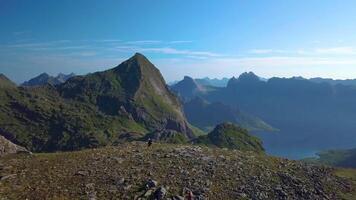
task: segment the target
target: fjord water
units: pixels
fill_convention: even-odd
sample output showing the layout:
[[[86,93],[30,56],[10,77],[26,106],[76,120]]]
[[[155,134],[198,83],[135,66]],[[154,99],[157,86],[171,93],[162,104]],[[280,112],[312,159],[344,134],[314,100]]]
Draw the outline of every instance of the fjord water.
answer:
[[[316,145],[311,142],[307,139],[299,139],[297,134],[295,138],[290,138],[290,136],[286,135],[287,132],[280,131],[278,132],[267,132],[260,131],[256,132],[250,132],[254,135],[261,139],[263,143],[263,147],[264,147],[267,154],[280,157],[297,160],[314,157],[320,157],[316,154],[322,151],[333,149],[344,149],[353,148],[355,143],[352,141],[345,145],[345,143],[340,143],[336,144],[337,142],[336,140],[334,144],[330,143],[325,143],[325,145]]]

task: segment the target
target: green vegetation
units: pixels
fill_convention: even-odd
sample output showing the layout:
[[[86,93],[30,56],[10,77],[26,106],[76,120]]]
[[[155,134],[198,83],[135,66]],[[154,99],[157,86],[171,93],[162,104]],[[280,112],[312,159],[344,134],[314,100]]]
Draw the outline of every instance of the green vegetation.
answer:
[[[7,88],[16,87],[16,84],[14,83],[5,76],[6,75],[0,74],[0,89],[3,88]]]
[[[304,159],[304,161],[315,164],[323,165],[327,165],[341,167],[349,167],[356,168],[356,149],[351,149],[347,150],[331,150],[319,152],[317,158],[310,158]]]
[[[185,140],[194,136],[184,117],[179,100],[168,89],[160,73],[143,55],[136,54],[133,57],[112,69],[83,76],[74,77],[63,84],[56,86],[49,85],[37,87],[16,87],[5,76],[0,76],[0,134],[34,152],[70,151],[84,148],[104,146],[128,140],[141,139],[145,134],[159,130],[171,130],[181,133]],[[184,141],[180,137],[177,141]]]
[[[209,133],[208,135],[200,136],[196,141],[197,144],[203,144],[212,146],[216,146],[221,148],[236,149],[244,151],[264,152],[263,146],[261,141],[257,137],[250,135],[246,129],[242,128],[231,123],[224,123],[216,126],[214,130]]]
[[[337,168],[335,171],[335,175],[344,179],[351,181],[350,186],[349,184],[350,190],[351,191],[343,194],[341,194],[342,199],[347,200],[354,200],[356,196],[356,170],[354,169]]]

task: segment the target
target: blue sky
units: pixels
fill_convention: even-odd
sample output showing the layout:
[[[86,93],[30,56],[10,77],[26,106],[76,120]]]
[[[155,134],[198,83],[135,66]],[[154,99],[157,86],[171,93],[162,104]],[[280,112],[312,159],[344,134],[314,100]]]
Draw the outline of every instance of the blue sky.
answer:
[[[283,77],[300,76],[309,77],[356,78],[356,1],[350,0],[224,0],[131,0],[124,1],[112,0],[0,0],[0,71],[18,83],[44,72],[55,75],[60,72],[82,74],[107,69],[115,66],[137,52],[143,53],[160,69],[167,81],[179,80],[185,75],[196,77],[232,77],[246,71],[252,71],[263,77]]]

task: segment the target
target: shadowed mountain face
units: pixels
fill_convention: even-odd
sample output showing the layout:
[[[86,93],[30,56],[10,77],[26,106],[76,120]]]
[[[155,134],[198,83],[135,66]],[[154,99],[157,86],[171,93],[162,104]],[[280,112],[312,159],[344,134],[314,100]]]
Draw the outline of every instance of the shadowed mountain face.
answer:
[[[84,76],[73,77],[63,84],[54,87],[50,85],[26,88],[8,87],[0,90],[0,134],[33,151],[71,150],[96,146],[100,146],[143,137],[147,133],[158,133],[165,136],[166,132],[174,132],[173,136],[179,135],[186,138],[193,138],[194,136],[183,114],[181,105],[177,97],[169,91],[158,69],[141,54],[137,54],[113,69]]]
[[[173,91],[184,100],[188,100],[196,96],[198,96],[202,94],[208,89],[204,88],[209,86],[204,86],[200,84],[199,84],[192,78],[188,76],[185,76],[183,80],[171,86],[171,90]]]
[[[42,86],[47,84],[54,85],[58,85],[65,82],[66,81],[70,78],[76,75],[72,73],[67,75],[61,73],[59,74],[55,77],[51,76],[46,73],[42,73],[42,74],[23,83],[22,86]]]
[[[273,131],[274,129],[269,125],[262,121],[262,120],[252,116],[239,110],[238,108],[224,104],[219,102],[215,102],[211,103],[199,97],[197,97],[189,101],[184,104],[184,111],[189,122],[195,126],[201,129],[206,131],[210,131],[216,125],[225,122],[229,122],[237,124],[250,130],[259,131]]]
[[[341,84],[344,85],[356,86],[356,79],[351,79],[341,80],[337,79],[323,78],[310,78],[312,79],[307,79],[313,82],[320,83],[329,83],[333,85]]]
[[[295,78],[272,78],[267,81],[261,81],[257,76],[252,73],[244,73],[238,78],[231,78],[227,87],[204,93],[199,96],[210,102],[220,102],[227,105],[234,106],[238,106],[241,110],[258,117],[262,119],[272,126],[280,130],[277,134],[258,134],[263,140],[267,152],[292,158],[299,158],[308,156],[318,151],[326,149],[343,148],[352,148],[356,143],[356,138],[354,132],[356,129],[356,89],[352,86],[340,85],[333,85],[326,83],[316,83],[305,79]]]

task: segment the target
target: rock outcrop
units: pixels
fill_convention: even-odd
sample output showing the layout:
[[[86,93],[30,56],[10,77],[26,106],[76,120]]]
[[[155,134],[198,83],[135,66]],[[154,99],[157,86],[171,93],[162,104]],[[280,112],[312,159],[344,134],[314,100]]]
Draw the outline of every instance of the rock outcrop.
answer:
[[[25,148],[15,144],[8,140],[4,137],[0,135],[0,157],[6,155],[10,154],[23,153],[31,153]]]

